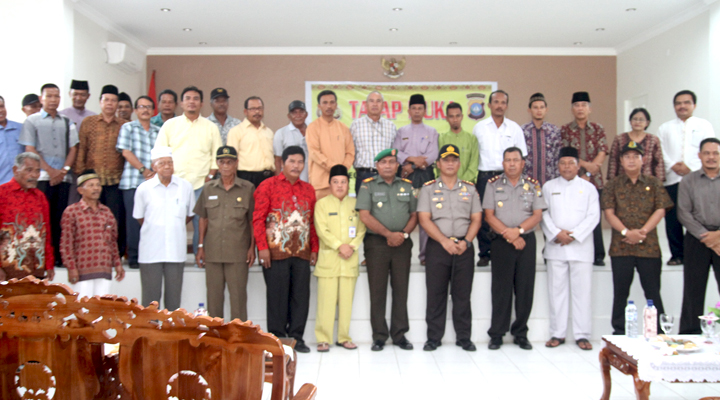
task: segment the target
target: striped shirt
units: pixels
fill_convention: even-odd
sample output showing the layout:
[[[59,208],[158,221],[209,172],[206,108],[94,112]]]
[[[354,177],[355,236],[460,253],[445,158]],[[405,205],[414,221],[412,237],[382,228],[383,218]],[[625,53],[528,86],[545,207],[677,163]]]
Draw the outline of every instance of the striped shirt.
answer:
[[[374,168],[374,158],[381,151],[392,147],[394,141],[398,131],[394,123],[388,119],[381,117],[376,123],[366,115],[362,117],[354,120],[350,128],[356,152],[354,164],[354,168]]]
[[[160,129],[157,125],[150,124],[150,130],[146,131],[139,121],[132,121],[124,124],[121,128],[117,141],[116,149],[120,152],[127,150],[133,153],[146,168],[151,168],[151,151],[157,138]],[[126,160],[124,166],[123,172],[120,180],[119,189],[123,190],[134,189],[138,187],[145,179],[141,172],[133,166]]]

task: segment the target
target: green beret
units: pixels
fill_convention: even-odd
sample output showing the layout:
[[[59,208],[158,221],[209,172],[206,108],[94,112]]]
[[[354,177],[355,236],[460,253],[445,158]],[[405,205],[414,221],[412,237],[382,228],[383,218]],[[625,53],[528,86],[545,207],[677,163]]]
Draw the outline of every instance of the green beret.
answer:
[[[378,153],[374,159],[375,162],[377,162],[384,158],[389,156],[393,156],[397,157],[397,149],[391,148],[383,150],[382,151]]]

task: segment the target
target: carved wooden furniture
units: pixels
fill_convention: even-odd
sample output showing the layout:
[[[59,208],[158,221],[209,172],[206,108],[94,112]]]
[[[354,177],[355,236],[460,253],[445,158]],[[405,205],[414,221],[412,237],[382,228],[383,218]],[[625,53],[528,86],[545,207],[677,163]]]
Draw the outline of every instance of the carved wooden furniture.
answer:
[[[648,400],[650,392],[650,382],[643,381],[638,378],[637,361],[608,340],[603,338],[606,345],[599,353],[599,358],[603,379],[604,386],[603,393],[601,400],[609,400],[611,389],[611,382],[610,367],[614,367],[624,374],[633,376],[635,391],[638,400]]]
[[[220,318],[194,317],[182,310],[171,312],[157,309],[156,303],[145,309],[134,300],[113,296],[78,299],[69,287],[29,277],[0,284],[0,399],[56,399],[63,400],[116,399],[260,399],[265,378],[265,354],[272,354],[272,400],[288,399],[285,353],[279,340],[248,322],[233,321],[225,324]],[[313,399],[316,393],[315,385],[305,384],[293,398],[298,400]],[[103,344],[119,344],[119,354],[106,356],[103,350]]]
[[[297,361],[297,353],[294,349],[296,342],[296,340],[292,338],[279,338],[280,342],[285,346],[288,346],[292,351],[292,357],[286,352],[285,358],[286,362],[285,366],[286,372],[286,399],[288,400],[292,398],[292,394],[294,391],[294,384]],[[265,364],[265,382],[272,383],[273,375],[273,358],[268,354]]]

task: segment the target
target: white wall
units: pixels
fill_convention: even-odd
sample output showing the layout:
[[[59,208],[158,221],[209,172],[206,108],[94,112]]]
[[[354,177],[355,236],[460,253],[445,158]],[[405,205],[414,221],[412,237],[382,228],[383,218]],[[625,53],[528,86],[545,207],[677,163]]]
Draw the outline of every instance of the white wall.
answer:
[[[125,42],[129,47],[131,45],[76,10],[74,16],[74,36],[72,56],[73,61],[72,78],[89,81],[91,97],[85,106],[92,111],[99,112],[99,98],[102,87],[107,84],[113,84],[122,92],[128,93],[134,101],[139,96],[148,92],[145,83],[145,64],[140,72],[129,74],[113,66],[106,63],[106,54],[104,48],[104,44],[109,41]]]
[[[716,135],[720,136],[720,45],[720,2],[715,2],[710,9],[709,45],[710,81],[711,95],[709,104],[712,111],[709,119],[715,129]]]
[[[675,117],[672,102],[674,94],[680,90],[687,89],[694,91],[698,97],[697,107],[694,115],[707,119],[714,118],[716,133],[720,128],[717,124],[717,107],[711,108],[710,103],[714,92],[716,97],[719,90],[716,83],[715,89],[710,86],[711,75],[718,75],[718,63],[711,67],[710,56],[710,10],[681,24],[635,47],[621,53],[617,57],[617,122],[618,132],[625,132],[626,113],[624,105],[626,100],[630,100],[647,95],[646,107],[653,118],[648,132],[655,133],[660,124]],[[717,22],[720,18],[715,17],[716,31],[718,31]],[[716,48],[720,41],[716,36]],[[717,48],[714,53],[720,52]]]
[[[0,95],[4,97],[8,111],[8,119],[20,122],[24,121],[25,117],[21,110],[21,101],[26,94],[33,93],[39,94],[39,90],[42,85],[49,82],[55,83],[59,86],[65,85],[65,63],[68,57],[67,43],[71,41],[66,24],[66,12],[64,3],[56,0],[36,0],[30,1],[0,0],[0,9],[4,19],[0,26],[0,35],[3,39],[3,50],[5,61],[2,66],[3,76]]]

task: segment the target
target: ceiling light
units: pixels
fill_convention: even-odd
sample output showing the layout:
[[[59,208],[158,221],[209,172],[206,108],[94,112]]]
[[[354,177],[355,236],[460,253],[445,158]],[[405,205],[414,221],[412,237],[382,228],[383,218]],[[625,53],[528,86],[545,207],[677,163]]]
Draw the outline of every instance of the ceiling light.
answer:
[[[325,45],[331,45],[334,43],[332,42],[324,42]]]
[[[192,31],[192,29],[190,28],[183,28],[183,31],[188,32]]]
[[[404,9],[397,7],[392,9],[394,10],[392,11],[401,11]]]
[[[456,45],[459,43],[457,42],[449,42],[450,45]]]
[[[207,45],[207,42],[200,42],[197,44],[202,45]]]
[[[637,11],[636,10],[636,8],[628,8],[624,11],[629,12]]]
[[[605,28],[597,28],[596,31],[600,32],[605,30]]]
[[[398,31],[398,28],[390,28],[389,31],[393,32]]]
[[[165,12],[169,12],[172,10],[168,8],[161,8],[160,11]]]
[[[574,42],[573,44],[574,46],[578,46],[582,45],[582,42]]]

